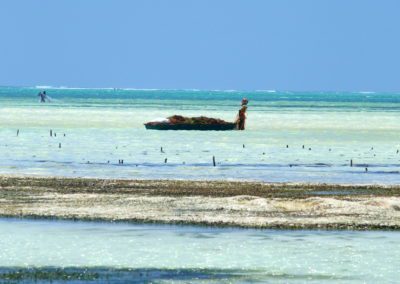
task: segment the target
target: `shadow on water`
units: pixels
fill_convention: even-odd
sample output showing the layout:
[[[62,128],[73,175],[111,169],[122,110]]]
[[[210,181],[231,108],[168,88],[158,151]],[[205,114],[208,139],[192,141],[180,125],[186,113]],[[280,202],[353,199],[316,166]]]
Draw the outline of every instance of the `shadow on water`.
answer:
[[[351,277],[339,277],[334,275],[324,274],[290,274],[278,272],[268,272],[261,270],[227,269],[203,269],[189,268],[177,269],[149,268],[120,269],[108,267],[70,267],[66,268],[56,267],[37,267],[33,268],[13,267],[0,267],[0,283],[84,283],[140,283],[152,281],[183,281],[211,283],[231,282],[249,283],[270,281],[279,282],[301,281],[312,280],[317,282],[322,281],[354,280],[357,278]]]

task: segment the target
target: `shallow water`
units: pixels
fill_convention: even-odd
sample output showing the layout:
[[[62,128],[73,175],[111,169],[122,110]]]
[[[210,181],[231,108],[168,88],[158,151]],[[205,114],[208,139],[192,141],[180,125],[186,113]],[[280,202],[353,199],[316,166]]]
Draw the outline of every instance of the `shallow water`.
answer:
[[[38,103],[37,88],[0,88],[0,174],[77,176],[114,178],[167,179],[241,179],[277,182],[378,183],[395,184],[400,182],[400,147],[399,143],[400,123],[400,94],[392,93],[300,93],[263,91],[251,92],[134,90],[110,89],[47,89],[53,102],[44,104]],[[234,119],[243,96],[250,98],[247,131],[204,132],[196,131],[154,131],[144,129],[143,123],[156,118],[179,114],[194,116],[204,115],[230,120]],[[216,157],[217,167],[212,167],[212,156]],[[49,137],[50,128],[57,136]],[[120,159],[125,160],[123,165],[117,164]],[[353,159],[353,167],[349,166]]]
[[[86,275],[89,280],[98,281],[106,279],[116,280],[129,279],[153,281],[192,282],[240,282],[302,283],[306,281],[340,283],[388,283],[397,281],[400,262],[400,233],[387,231],[298,231],[215,228],[184,226],[99,223],[93,222],[46,221],[7,219],[0,219],[0,283],[6,276],[13,277],[18,274],[20,279],[28,281],[34,275],[40,279],[60,280],[62,276],[75,274]]]

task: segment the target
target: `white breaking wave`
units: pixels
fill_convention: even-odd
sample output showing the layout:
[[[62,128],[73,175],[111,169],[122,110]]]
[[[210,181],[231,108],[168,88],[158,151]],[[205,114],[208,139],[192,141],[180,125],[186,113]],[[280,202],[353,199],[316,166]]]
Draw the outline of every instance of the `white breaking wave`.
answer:
[[[374,94],[377,92],[369,91],[361,91],[358,93],[363,94]]]
[[[40,89],[54,89],[54,87],[47,85],[37,85],[39,86],[35,86],[35,88]]]

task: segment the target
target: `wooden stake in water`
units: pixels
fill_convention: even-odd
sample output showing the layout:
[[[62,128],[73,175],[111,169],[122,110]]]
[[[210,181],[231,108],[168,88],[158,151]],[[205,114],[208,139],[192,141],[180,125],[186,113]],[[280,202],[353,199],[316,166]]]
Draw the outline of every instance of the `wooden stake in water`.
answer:
[[[17,131],[17,138],[19,135],[19,128]]]
[[[61,148],[61,143],[59,143],[59,148]]]
[[[166,165],[167,161],[167,158],[165,158],[164,162]]]
[[[52,130],[50,128],[50,137],[52,137]]]
[[[215,168],[216,165],[215,156],[213,156],[213,165]]]
[[[350,163],[350,167],[353,167],[353,160],[351,158]]]

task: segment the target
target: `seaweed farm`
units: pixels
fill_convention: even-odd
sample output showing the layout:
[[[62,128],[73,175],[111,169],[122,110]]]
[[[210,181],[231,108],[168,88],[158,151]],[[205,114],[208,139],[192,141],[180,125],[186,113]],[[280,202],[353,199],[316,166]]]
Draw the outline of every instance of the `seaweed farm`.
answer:
[[[37,88],[6,88],[2,87],[0,94],[0,174],[11,175],[83,177],[137,179],[248,180],[271,182],[299,182],[353,184],[398,184],[400,180],[400,145],[398,140],[400,129],[400,96],[395,93],[327,93],[258,91],[254,92],[173,90],[85,89],[49,88],[47,92],[52,99],[51,103],[39,104],[37,100]],[[249,98],[246,131],[168,131],[146,130],[143,124],[157,118],[165,118],[177,114],[191,117],[208,116],[234,122],[242,97]]]
[[[228,91],[91,89],[46,88],[51,103],[37,103],[37,88],[1,88],[0,93],[0,216],[0,283],[144,283],[266,283],[323,283],[376,283],[397,281],[400,263],[399,218],[400,146],[398,136],[400,129],[400,95],[393,93],[311,93],[266,91],[246,92]],[[146,130],[144,123],[177,115],[192,117],[206,116],[234,122],[242,97],[249,99],[245,131],[168,131]]]

